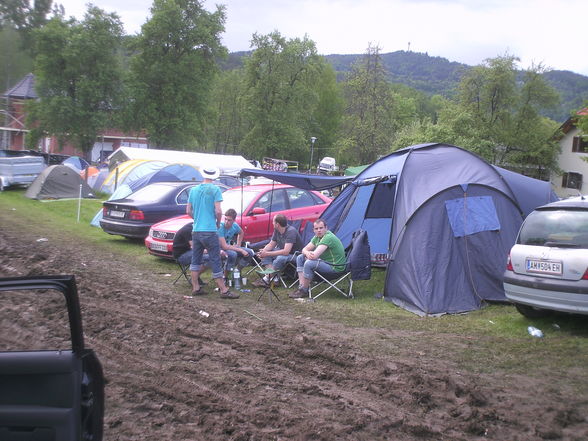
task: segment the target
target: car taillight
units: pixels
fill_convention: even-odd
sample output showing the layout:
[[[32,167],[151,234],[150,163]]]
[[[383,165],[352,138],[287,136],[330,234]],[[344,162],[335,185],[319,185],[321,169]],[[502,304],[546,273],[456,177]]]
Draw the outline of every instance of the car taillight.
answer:
[[[582,278],[584,280],[588,280],[588,268],[587,268]]]
[[[134,220],[144,220],[144,214],[142,211],[138,210],[131,210],[129,217],[129,219]]]
[[[108,209],[105,207],[104,206],[102,210],[103,214],[103,217],[107,216],[108,212]]]
[[[506,270],[515,272],[514,271],[511,260],[510,254],[509,252],[506,268]]]

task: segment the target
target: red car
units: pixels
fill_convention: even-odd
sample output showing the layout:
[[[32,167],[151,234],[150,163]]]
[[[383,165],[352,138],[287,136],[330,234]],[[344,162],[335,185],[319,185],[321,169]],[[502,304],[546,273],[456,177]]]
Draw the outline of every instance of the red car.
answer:
[[[317,220],[332,200],[319,192],[306,190],[282,184],[263,184],[231,188],[223,193],[222,211],[232,208],[238,212],[237,221],[244,232],[244,240],[253,243],[270,238],[273,232],[273,225],[272,220],[275,215],[280,213],[285,215],[288,220],[302,220],[301,230],[306,222]],[[184,215],[162,221],[153,225],[145,242],[150,254],[171,259],[173,239],[177,231],[184,225],[192,220],[191,216]]]

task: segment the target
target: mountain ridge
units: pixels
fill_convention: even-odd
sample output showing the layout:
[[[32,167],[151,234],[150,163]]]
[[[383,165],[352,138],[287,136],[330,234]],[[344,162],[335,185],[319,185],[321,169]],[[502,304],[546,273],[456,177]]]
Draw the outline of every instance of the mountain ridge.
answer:
[[[454,96],[456,89],[463,74],[474,67],[463,63],[452,61],[440,56],[431,56],[426,53],[400,50],[379,55],[387,72],[389,81],[406,85],[429,95],[437,94],[448,97]],[[547,82],[559,92],[561,99],[559,106],[552,110],[545,112],[544,115],[558,122],[562,122],[569,118],[572,112],[583,106],[588,100],[588,76],[565,70],[550,70],[543,74]],[[338,80],[342,80],[346,73],[350,72],[352,65],[365,54],[328,54],[323,56],[333,67],[337,73]],[[222,63],[223,69],[231,69],[241,66],[243,62],[242,58],[251,53],[250,51],[230,52],[229,58]]]

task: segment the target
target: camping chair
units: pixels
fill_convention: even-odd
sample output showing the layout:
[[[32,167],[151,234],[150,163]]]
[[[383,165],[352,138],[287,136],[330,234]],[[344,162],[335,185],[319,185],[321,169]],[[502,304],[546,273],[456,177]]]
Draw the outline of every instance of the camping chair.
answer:
[[[274,274],[275,277],[279,279],[284,288],[292,288],[297,282],[296,259],[298,252],[295,252],[292,258],[287,263],[284,269]],[[258,258],[256,254],[253,254],[252,260],[254,264],[245,275],[249,275],[253,271],[257,272],[265,270],[261,263],[261,259]],[[255,251],[259,250],[269,243],[270,239],[268,239],[256,243],[250,244],[247,246]],[[300,229],[303,222],[302,218],[295,220],[288,220],[288,224],[296,229],[300,234]],[[292,275],[293,281],[288,282],[287,279]]]
[[[314,271],[315,278],[309,289],[309,298],[315,300],[330,289],[334,289],[347,298],[353,298],[353,282],[357,280],[369,280],[371,277],[371,258],[369,245],[367,231],[359,229],[353,233],[351,242],[346,251],[346,267],[344,271],[329,277],[324,276],[318,272]],[[344,291],[341,285],[347,281],[348,285],[348,290]],[[316,291],[322,289],[319,293],[313,296],[312,291]]]
[[[178,265],[180,269],[180,273],[174,281],[173,284],[175,285],[182,277],[183,276],[190,286],[192,286],[191,277],[190,272],[189,274],[190,263],[183,265],[177,260],[175,260],[176,264]]]
[[[279,302],[280,300],[274,290],[276,283],[281,279],[279,276],[279,271],[272,269],[263,269],[261,270],[257,270],[256,272],[261,280],[263,280],[265,284],[264,288],[262,292],[258,298],[258,302],[267,292],[270,303],[274,296]],[[264,276],[268,276],[269,281],[265,281]]]
[[[251,268],[243,275],[247,276],[254,271],[263,271],[264,269],[261,263],[261,259],[254,253],[251,259],[253,264]],[[246,244],[247,247],[257,252],[262,248],[269,243],[269,239],[265,240],[251,244]]]

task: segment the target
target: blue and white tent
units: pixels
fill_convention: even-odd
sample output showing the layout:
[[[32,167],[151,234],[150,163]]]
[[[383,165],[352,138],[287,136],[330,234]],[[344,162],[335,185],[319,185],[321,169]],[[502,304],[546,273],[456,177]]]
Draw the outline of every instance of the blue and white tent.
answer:
[[[373,163],[357,176],[337,197],[322,215],[329,227],[342,241],[346,247],[350,242],[353,232],[360,228],[367,231],[372,255],[385,255],[389,258],[384,289],[385,299],[420,315],[431,315],[462,312],[479,309],[486,300],[495,301],[505,300],[502,279],[508,253],[515,240],[523,218],[536,207],[557,199],[551,188],[550,183],[530,178],[491,165],[476,155],[459,147],[442,144],[423,144],[399,150]]]

